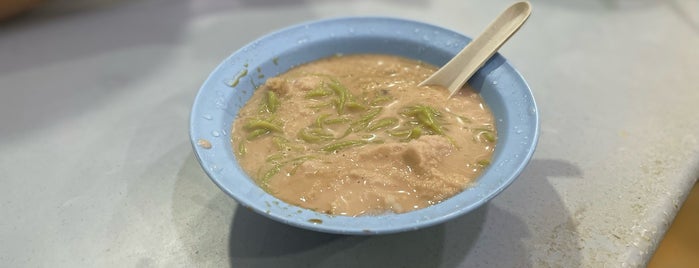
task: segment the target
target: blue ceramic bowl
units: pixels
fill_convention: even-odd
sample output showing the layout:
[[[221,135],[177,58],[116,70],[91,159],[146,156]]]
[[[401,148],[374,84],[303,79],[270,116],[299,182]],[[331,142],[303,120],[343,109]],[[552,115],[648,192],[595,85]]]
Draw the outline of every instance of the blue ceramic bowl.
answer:
[[[214,182],[241,205],[280,222],[311,230],[342,234],[385,234],[418,229],[444,222],[469,212],[484,204],[506,188],[523,170],[534,152],[539,132],[538,111],[530,89],[522,77],[501,55],[497,54],[479,70],[469,82],[482,95],[494,114],[499,137],[491,165],[472,187],[434,206],[402,214],[392,214],[353,217],[328,215],[288,204],[272,196],[259,188],[237,163],[230,141],[230,130],[239,110],[251,96],[256,85],[297,65],[336,54],[371,53],[393,54],[424,61],[439,66],[443,65],[469,42],[470,38],[444,28],[408,20],[374,17],[353,17],[312,22],[290,27],[267,35],[238,50],[226,59],[211,73],[196,96],[190,119],[190,138],[201,166]]]

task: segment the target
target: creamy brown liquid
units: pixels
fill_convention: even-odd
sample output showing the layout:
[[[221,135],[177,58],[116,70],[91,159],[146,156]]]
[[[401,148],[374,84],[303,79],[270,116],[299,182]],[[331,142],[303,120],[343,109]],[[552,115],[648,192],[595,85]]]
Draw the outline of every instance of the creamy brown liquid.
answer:
[[[436,70],[434,66],[409,59],[386,55],[361,54],[326,58],[296,67],[281,75],[269,79],[261,85],[240,112],[232,130],[233,149],[243,169],[265,190],[286,202],[329,214],[348,215],[376,214],[390,211],[400,213],[422,208],[435,204],[460,192],[472,182],[489,163],[495,144],[495,129],[493,116],[479,95],[467,87],[449,100],[446,88],[435,86],[416,86]]]

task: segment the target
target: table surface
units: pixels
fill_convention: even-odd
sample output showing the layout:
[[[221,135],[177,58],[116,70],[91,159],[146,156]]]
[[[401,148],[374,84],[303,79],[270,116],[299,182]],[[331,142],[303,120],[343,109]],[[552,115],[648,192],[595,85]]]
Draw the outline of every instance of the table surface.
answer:
[[[699,174],[699,0],[669,0],[531,1],[535,10],[527,23],[500,51],[524,75],[533,90],[541,113],[541,135],[537,152],[523,174],[508,189],[482,208],[450,222],[418,231],[373,237],[337,236],[288,227],[242,208],[215,186],[198,165],[188,140],[188,117],[195,94],[210,71],[224,58],[245,44],[270,31],[304,21],[348,15],[382,15],[413,19],[444,26],[474,37],[511,1],[388,0],[368,1],[177,0],[83,1],[54,0],[25,16],[0,25],[0,266],[120,267],[203,266],[268,267],[297,266],[370,267],[632,267],[645,265]]]

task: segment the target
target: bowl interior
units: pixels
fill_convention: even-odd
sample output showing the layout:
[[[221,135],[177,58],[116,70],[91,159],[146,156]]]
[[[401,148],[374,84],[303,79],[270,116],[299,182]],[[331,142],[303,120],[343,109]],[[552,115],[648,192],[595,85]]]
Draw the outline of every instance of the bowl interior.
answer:
[[[419,22],[388,18],[359,17],[318,21],[286,28],[263,37],[242,48],[223,61],[210,75],[201,88],[195,100],[190,121],[190,135],[196,155],[205,171],[218,186],[244,206],[278,221],[304,228],[319,231],[346,234],[380,234],[412,230],[440,223],[470,211],[491,199],[511,183],[521,172],[533,154],[538,136],[538,112],[531,91],[522,77],[501,55],[497,54],[468,82],[479,92],[490,107],[496,119],[498,134],[498,141],[491,165],[481,176],[474,185],[463,192],[436,205],[409,213],[354,217],[332,216],[287,204],[261,190],[238,165],[230,143],[230,129],[238,111],[251,96],[256,86],[296,65],[337,54],[376,53],[397,55],[424,61],[439,66],[444,64],[469,42],[469,38],[449,30]],[[208,149],[197,145],[200,140],[207,140],[212,146]]]

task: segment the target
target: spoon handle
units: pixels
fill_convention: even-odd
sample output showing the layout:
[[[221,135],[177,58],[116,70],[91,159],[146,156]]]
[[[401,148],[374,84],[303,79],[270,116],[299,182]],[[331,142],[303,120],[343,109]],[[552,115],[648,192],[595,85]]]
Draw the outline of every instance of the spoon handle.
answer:
[[[447,87],[450,93],[449,97],[453,96],[466,82],[525,22],[531,13],[531,7],[529,3],[525,1],[513,4],[504,11],[477,37],[471,41],[468,45],[446,64],[427,79],[420,83],[419,86],[428,85],[441,85]]]

